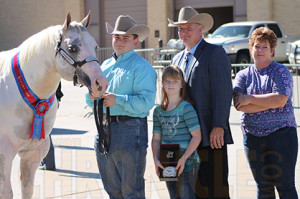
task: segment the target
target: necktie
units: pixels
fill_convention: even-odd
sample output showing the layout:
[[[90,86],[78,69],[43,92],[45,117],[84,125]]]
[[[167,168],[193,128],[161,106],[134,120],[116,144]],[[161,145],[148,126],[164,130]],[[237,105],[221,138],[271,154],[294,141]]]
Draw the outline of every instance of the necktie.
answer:
[[[186,54],[184,60],[185,61],[184,64],[184,71],[186,74],[187,71],[189,59],[189,57],[191,53],[189,52],[187,53]]]

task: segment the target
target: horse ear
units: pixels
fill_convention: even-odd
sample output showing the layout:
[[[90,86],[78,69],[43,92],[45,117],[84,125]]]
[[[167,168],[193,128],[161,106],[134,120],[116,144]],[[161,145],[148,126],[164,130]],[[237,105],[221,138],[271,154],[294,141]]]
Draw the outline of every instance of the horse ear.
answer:
[[[87,15],[81,22],[81,24],[85,26],[87,29],[90,23],[90,18],[91,12],[90,9]]]
[[[64,23],[63,26],[63,28],[62,28],[64,31],[67,30],[71,22],[71,17],[70,12],[68,12]]]

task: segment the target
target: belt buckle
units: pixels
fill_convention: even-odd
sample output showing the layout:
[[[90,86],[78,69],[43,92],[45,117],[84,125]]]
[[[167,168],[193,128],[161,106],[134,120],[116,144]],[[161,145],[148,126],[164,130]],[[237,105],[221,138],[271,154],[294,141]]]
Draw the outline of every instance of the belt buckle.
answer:
[[[118,114],[116,117],[116,121],[119,123],[120,122]]]

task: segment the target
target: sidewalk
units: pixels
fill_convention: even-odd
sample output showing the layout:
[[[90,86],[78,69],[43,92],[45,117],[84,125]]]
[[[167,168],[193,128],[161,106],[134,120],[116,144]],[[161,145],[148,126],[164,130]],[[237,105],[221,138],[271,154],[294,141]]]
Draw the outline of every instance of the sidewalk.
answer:
[[[52,137],[55,149],[56,171],[50,171],[38,170],[35,178],[33,199],[85,199],[89,198],[94,199],[107,199],[108,197],[105,191],[99,174],[93,147],[96,130],[93,117],[87,118],[83,116],[92,109],[85,109],[85,100],[84,96],[87,91],[87,88],[74,88],[72,82],[62,81],[62,90],[64,94],[57,116]],[[239,113],[232,107],[230,119],[231,129],[235,144],[229,146],[229,167],[230,171],[229,175],[230,193],[232,199],[251,199],[256,198],[256,187],[254,182],[243,151],[242,136],[240,129]],[[147,166],[145,175],[146,185],[146,199],[168,199],[168,193],[164,182],[160,182],[155,173],[151,149],[152,127],[152,118],[148,116],[149,138],[149,144],[147,158]],[[16,157],[13,162],[12,179],[13,190],[15,199],[21,198],[20,184],[19,179],[19,157]],[[296,170],[296,182],[300,181],[300,165],[298,162]],[[296,116],[298,124],[300,124],[300,110],[296,110]],[[296,189],[300,190],[300,185],[298,184]]]

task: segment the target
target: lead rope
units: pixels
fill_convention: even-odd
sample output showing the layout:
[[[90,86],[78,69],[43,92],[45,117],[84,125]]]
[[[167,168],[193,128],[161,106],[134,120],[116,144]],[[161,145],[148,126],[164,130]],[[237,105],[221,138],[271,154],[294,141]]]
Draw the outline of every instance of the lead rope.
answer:
[[[94,116],[97,129],[99,136],[98,148],[100,153],[106,156],[109,151],[111,142],[111,126],[110,115],[110,111],[109,107],[106,107],[106,118],[105,125],[104,127],[103,122],[103,103],[104,99],[99,99],[101,100],[94,100]],[[105,126],[108,128],[107,129],[107,135],[105,131]]]

